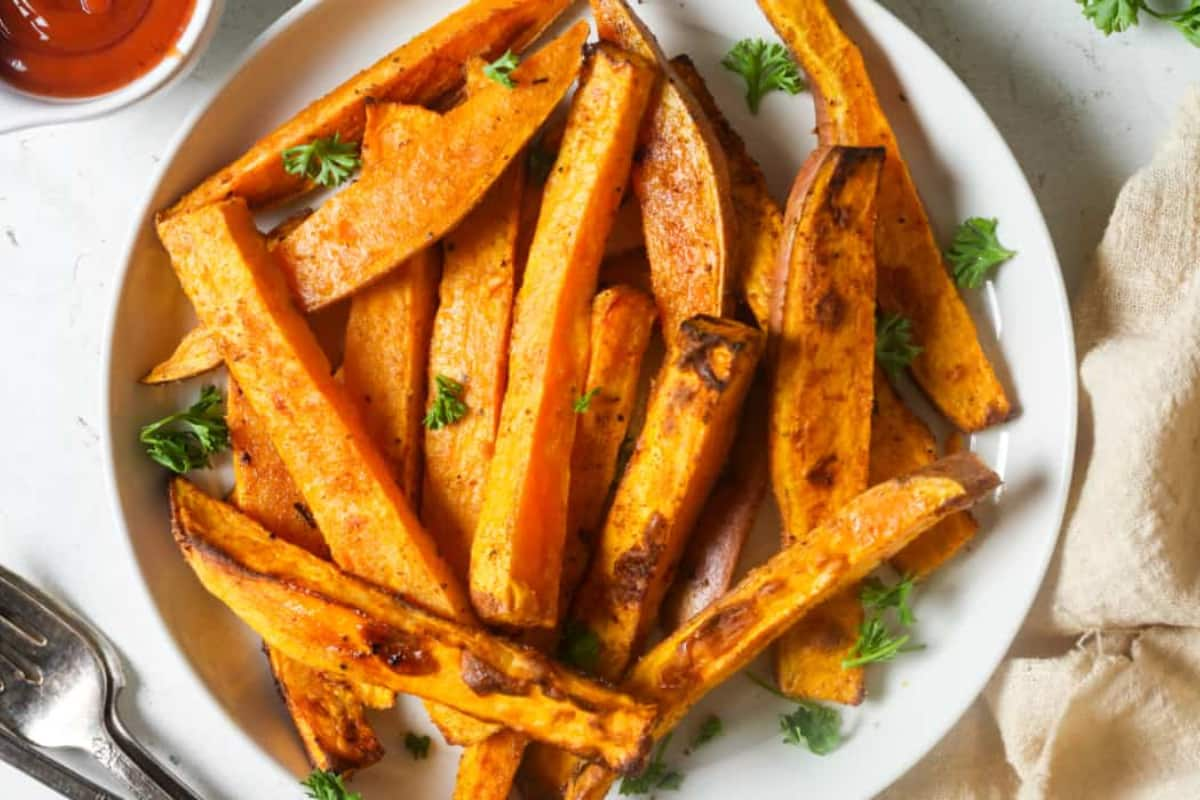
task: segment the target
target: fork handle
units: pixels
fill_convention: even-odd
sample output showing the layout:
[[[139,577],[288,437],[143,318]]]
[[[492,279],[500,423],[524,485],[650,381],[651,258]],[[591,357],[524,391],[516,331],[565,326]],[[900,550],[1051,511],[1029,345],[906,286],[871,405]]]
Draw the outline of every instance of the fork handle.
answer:
[[[92,755],[112,773],[133,790],[136,800],[202,800],[171,774],[132,737],[115,715],[111,715],[105,721],[102,732],[93,742]]]
[[[71,769],[44,755],[32,747],[24,744],[0,728],[0,760],[8,763],[69,800],[119,800],[119,798]]]

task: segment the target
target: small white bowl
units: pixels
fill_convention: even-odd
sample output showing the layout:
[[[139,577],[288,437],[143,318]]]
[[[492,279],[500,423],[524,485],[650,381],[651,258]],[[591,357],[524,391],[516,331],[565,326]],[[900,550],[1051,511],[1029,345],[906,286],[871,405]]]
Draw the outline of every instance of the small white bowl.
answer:
[[[223,10],[224,0],[196,0],[191,18],[174,47],[154,68],[125,86],[95,97],[72,99],[43,97],[18,91],[5,81],[0,80],[0,134],[44,125],[76,121],[108,114],[144,98],[180,80],[188,74],[209,44]]]

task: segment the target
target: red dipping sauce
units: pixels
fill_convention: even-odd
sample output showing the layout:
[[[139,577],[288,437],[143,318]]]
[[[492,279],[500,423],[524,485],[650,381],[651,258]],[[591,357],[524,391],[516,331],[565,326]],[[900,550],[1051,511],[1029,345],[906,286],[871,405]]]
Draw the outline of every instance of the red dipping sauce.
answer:
[[[0,0],[0,78],[18,89],[33,94],[64,98],[82,98],[106,93],[125,86],[154,68],[172,51],[192,16],[195,0]]]

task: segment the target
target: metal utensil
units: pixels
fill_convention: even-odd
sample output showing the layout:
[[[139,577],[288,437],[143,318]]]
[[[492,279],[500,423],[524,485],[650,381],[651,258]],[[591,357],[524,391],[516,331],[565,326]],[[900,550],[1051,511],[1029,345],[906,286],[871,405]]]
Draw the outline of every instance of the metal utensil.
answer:
[[[0,566],[0,725],[30,742],[45,748],[75,748],[89,753],[131,789],[138,800],[200,800],[139,746],[116,715],[116,699],[124,684],[119,657],[103,637],[82,620],[8,570]]]
[[[16,736],[0,728],[0,759],[21,771],[70,800],[120,800],[120,798],[73,771],[68,767],[47,757]]]

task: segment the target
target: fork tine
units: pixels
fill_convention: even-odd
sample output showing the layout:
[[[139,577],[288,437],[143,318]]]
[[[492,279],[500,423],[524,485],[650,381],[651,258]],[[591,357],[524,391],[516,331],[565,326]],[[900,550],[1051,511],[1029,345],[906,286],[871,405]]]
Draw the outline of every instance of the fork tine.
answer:
[[[0,565],[0,618],[35,646],[44,646],[51,640],[60,640],[64,635],[74,634],[74,626],[55,611],[55,603],[38,590]]]
[[[19,679],[31,684],[40,686],[44,680],[43,672],[38,665],[11,646],[11,642],[0,636],[0,665],[4,668],[3,672],[14,673]],[[4,679],[0,674],[0,692],[4,691]]]

